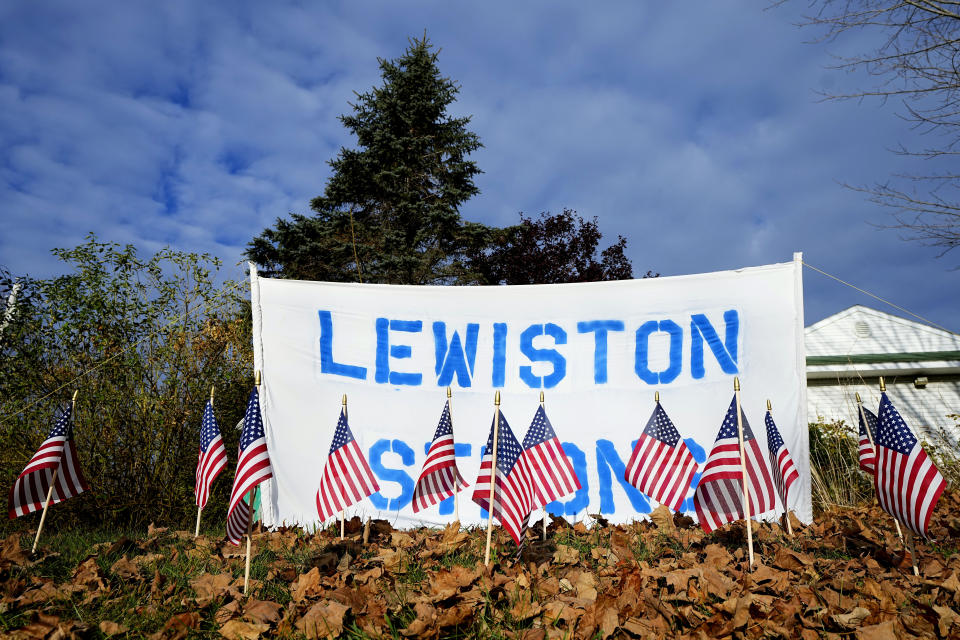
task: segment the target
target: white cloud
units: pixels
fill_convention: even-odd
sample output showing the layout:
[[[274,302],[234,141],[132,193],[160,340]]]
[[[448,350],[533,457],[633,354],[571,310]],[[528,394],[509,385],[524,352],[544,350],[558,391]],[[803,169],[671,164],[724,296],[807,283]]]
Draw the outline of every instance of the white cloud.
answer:
[[[626,235],[636,272],[686,273],[786,260],[802,248],[810,261],[948,324],[956,315],[956,303],[943,294],[956,281],[951,262],[933,260],[935,252],[865,224],[886,215],[836,182],[863,184],[905,169],[905,161],[883,150],[915,135],[886,108],[871,104],[817,102],[816,89],[838,90],[864,79],[823,70],[831,61],[822,47],[803,43],[813,35],[795,28],[792,6],[762,12],[754,2],[708,4],[695,11],[646,4],[564,5],[545,3],[463,5],[435,1],[403,6],[368,2],[324,4],[192,3],[183,1],[148,6],[61,2],[5,5],[0,11],[0,204],[6,233],[0,234],[0,263],[16,271],[46,274],[59,269],[47,250],[79,243],[86,232],[153,250],[168,243],[180,249],[213,252],[232,265],[249,239],[290,211],[305,212],[330,172],[326,162],[352,141],[336,118],[360,92],[380,82],[376,58],[399,56],[409,37],[426,33],[441,50],[440,69],[463,86],[453,115],[473,114],[472,126],[486,146],[474,156],[485,173],[477,179],[483,193],[463,207],[465,217],[494,224],[515,223],[517,214],[573,207],[586,217],[598,216],[607,240]],[[810,321],[864,299],[817,276],[807,274],[807,314]]]

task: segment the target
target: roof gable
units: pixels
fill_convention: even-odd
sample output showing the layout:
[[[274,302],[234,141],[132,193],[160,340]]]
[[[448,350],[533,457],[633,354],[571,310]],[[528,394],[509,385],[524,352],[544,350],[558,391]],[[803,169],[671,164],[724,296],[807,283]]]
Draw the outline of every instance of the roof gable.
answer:
[[[960,337],[949,332],[891,314],[860,305],[855,305],[809,326],[804,330],[807,356],[816,356],[921,352],[960,351]]]

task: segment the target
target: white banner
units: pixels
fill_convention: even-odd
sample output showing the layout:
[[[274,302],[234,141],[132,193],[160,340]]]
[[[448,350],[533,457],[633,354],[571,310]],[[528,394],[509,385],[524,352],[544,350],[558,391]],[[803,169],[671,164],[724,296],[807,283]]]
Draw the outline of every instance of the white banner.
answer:
[[[264,524],[318,526],[315,498],[345,393],[348,397],[349,423],[382,489],[346,513],[387,519],[398,526],[441,525],[453,520],[452,499],[414,515],[411,504],[415,483],[443,409],[447,385],[453,388],[452,416],[460,472],[473,485],[492,421],[494,391],[502,392],[501,410],[521,442],[544,390],[547,413],[583,488],[548,507],[549,512],[573,519],[596,513],[618,524],[642,517],[658,505],[624,481],[625,464],[655,405],[654,391],[699,463],[705,461],[733,395],[733,378],[740,377],[744,413],[766,452],[765,407],[769,398],[775,419],[801,476],[792,489],[790,508],[804,521],[812,520],[807,424],[801,265],[799,253],[793,262],[698,275],[599,283],[497,287],[428,287],[326,283],[258,278],[252,269],[255,366],[262,371],[261,403],[274,478],[263,485]],[[481,509],[470,500],[472,486],[460,493],[459,517],[465,525],[482,523]],[[691,487],[684,509],[693,513]]]

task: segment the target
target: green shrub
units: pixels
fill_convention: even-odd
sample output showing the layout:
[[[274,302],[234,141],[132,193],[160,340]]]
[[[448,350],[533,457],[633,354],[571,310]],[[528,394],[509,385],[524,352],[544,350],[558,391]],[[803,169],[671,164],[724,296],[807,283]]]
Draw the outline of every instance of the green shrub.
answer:
[[[859,448],[857,434],[841,420],[833,423],[809,423],[810,462],[812,497],[814,509],[819,512],[834,506],[853,506],[873,499],[874,492],[870,477],[859,468],[858,456]]]
[[[148,259],[140,258],[134,246],[99,242],[91,233],[85,243],[73,249],[53,250],[69,269],[65,275],[48,279],[18,277],[22,287],[11,321],[0,338],[0,481],[9,487],[52,427],[56,410],[67,405],[75,388],[80,390],[73,420],[78,456],[92,490],[57,507],[53,527],[78,520],[96,524],[135,526],[153,521],[189,526],[196,513],[192,495],[202,409],[212,386],[216,387],[215,407],[229,454],[235,453],[238,434],[233,427],[242,416],[246,395],[253,383],[249,311],[244,284],[230,281],[218,286],[215,277],[221,263],[213,257],[164,249]],[[215,485],[209,509],[224,513],[234,455]],[[0,270],[0,294],[6,299],[14,277]]]

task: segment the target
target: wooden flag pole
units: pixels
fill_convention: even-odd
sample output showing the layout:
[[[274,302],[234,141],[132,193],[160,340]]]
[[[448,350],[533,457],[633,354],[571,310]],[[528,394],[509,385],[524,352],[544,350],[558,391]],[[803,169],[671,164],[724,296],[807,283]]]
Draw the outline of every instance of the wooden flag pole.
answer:
[[[59,470],[59,464],[51,478],[50,484],[36,535],[31,551],[31,555],[35,553],[38,544],[39,538],[43,528],[48,509],[51,503],[53,490],[55,486]],[[75,390],[71,403],[71,422],[75,417],[75,408],[76,400],[79,390]],[[62,455],[61,462],[62,464]]]
[[[458,496],[459,490],[459,477],[458,473],[454,473],[454,510],[455,522],[459,522],[459,500]],[[447,398],[447,407],[451,425],[451,432],[453,428],[452,407],[452,392],[451,387],[448,386],[446,390]]]
[[[783,514],[786,525],[786,528],[789,536],[792,537],[792,527],[789,516],[789,510],[788,505],[784,502],[783,506],[784,510],[784,514]],[[767,411],[772,414],[772,406],[771,401],[767,398]]]
[[[745,451],[741,411],[740,392],[740,386],[738,377],[735,377],[734,382],[737,416],[738,435],[741,464],[743,489],[743,502],[744,514],[746,522],[748,548],[749,568],[752,570],[754,559],[750,505],[748,475],[745,460]]]
[[[252,490],[247,493],[249,500],[249,513],[246,536],[247,538],[244,583],[244,596],[248,593],[251,558],[252,534],[253,509],[254,495],[254,491]],[[261,373],[258,369],[255,373],[255,386],[259,387],[261,384]]]
[[[195,538],[199,536],[200,525],[202,508],[198,506],[197,515],[195,534]],[[211,386],[210,397],[210,401],[211,407],[213,406],[215,386]]]
[[[910,552],[913,572],[915,576],[919,576],[919,571],[916,562],[916,556],[912,537],[909,531],[906,541],[902,531],[898,517],[893,516],[897,532],[906,549]],[[877,471],[877,465],[879,465],[879,453],[878,446],[871,437],[871,441],[874,445],[875,459],[875,476]],[[884,379],[881,375],[879,378],[879,385],[881,393],[885,393],[886,389]],[[877,496],[878,501],[879,503],[879,496]],[[869,435],[869,427],[867,429]]]
[[[543,510],[543,516],[542,539],[545,542],[547,538],[547,512],[546,505],[544,505]],[[540,401],[541,409],[544,405],[545,398],[544,391],[540,390]]]
[[[249,501],[249,514],[246,535],[246,556],[245,563],[244,586],[244,596],[248,593],[251,558],[252,534],[253,511],[254,491],[252,490],[246,494]]]
[[[342,541],[345,537],[345,511],[341,509],[340,514],[340,538]],[[348,420],[347,411],[347,395],[343,394],[342,402],[343,412],[345,420]]]
[[[496,474],[497,466],[497,452],[499,431],[500,405],[500,393],[499,390],[495,392],[495,412],[492,456],[491,461],[490,484],[488,507],[488,523],[485,554],[484,561],[485,566],[489,566],[490,552],[492,535],[495,489]]]

